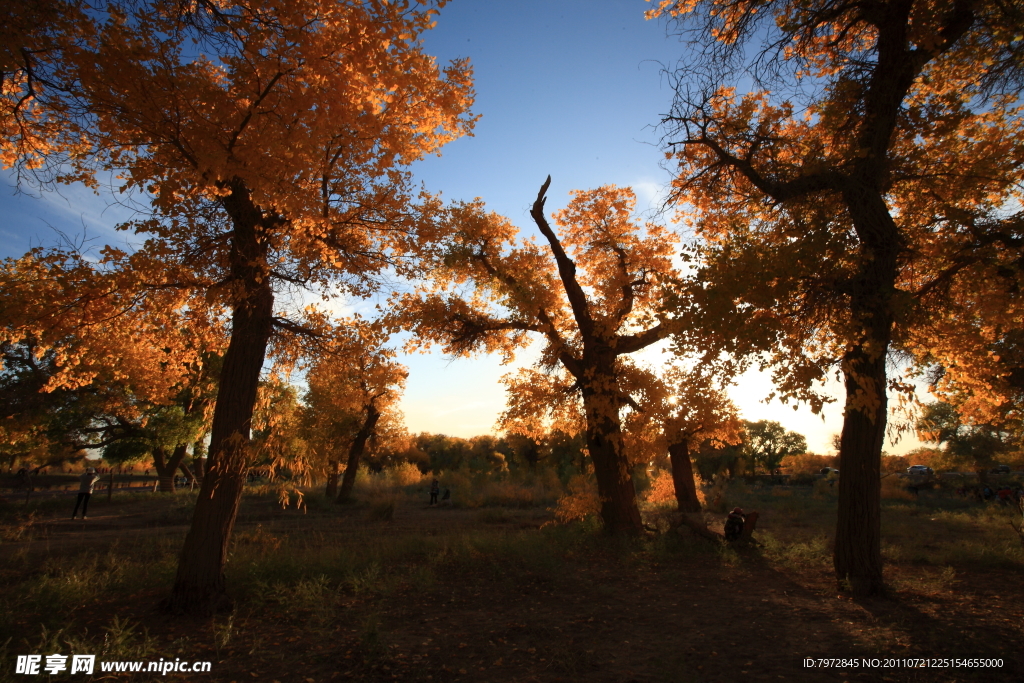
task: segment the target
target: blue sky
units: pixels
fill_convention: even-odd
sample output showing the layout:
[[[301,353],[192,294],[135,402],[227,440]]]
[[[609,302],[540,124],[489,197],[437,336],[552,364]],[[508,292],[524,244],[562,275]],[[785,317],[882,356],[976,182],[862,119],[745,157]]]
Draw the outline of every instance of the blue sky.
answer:
[[[483,198],[490,209],[502,214],[525,231],[532,227],[527,210],[548,173],[553,177],[547,208],[552,212],[566,205],[569,191],[613,184],[635,188],[641,213],[657,210],[659,195],[671,176],[662,166],[657,124],[673,98],[661,68],[682,58],[684,46],[667,35],[662,23],[644,21],[644,0],[519,0],[512,2],[453,0],[439,13],[437,27],[424,36],[425,49],[441,62],[468,56],[474,66],[477,97],[474,112],[481,114],[474,136],[458,140],[443,148],[441,157],[427,158],[412,167],[417,179],[449,200]],[[514,368],[500,365],[499,358],[449,359],[437,354],[418,354],[402,358],[411,369],[403,407],[409,429],[465,436],[489,432],[505,403],[499,377]],[[32,246],[54,242],[56,228],[74,235],[85,229],[98,243],[125,243],[127,235],[114,233],[110,227],[131,215],[80,187],[63,188],[60,195],[14,196],[9,175],[5,187],[0,186],[0,257],[19,256]],[[810,450],[828,453],[830,435],[841,428],[841,408],[833,405],[823,420],[806,409],[759,402],[772,390],[767,378],[751,374],[730,392],[747,420],[773,419],[807,436]],[[902,452],[919,444],[905,438],[892,452]],[[829,388],[841,398],[838,382]],[[659,363],[657,351],[647,358]],[[528,351],[518,361],[529,362]]]

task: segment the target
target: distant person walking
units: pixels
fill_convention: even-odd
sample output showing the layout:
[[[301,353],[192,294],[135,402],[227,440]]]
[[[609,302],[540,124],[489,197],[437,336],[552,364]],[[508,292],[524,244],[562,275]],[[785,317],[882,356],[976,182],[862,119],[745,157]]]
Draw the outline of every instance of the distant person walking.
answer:
[[[438,479],[434,478],[431,484],[430,491],[430,505],[435,505],[438,500],[438,496],[440,489]]]
[[[86,471],[80,478],[81,483],[72,518],[75,519],[80,505],[82,509],[82,520],[86,519],[87,510],[87,506],[96,484],[101,479],[96,473],[96,468],[88,467]]]

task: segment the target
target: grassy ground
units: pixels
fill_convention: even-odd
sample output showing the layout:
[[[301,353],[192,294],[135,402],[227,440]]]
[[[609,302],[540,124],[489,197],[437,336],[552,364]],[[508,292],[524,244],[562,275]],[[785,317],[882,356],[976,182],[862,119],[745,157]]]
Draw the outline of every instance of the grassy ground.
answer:
[[[556,527],[545,507],[521,493],[511,497],[518,505],[431,509],[418,489],[363,490],[363,502],[339,507],[307,492],[304,509],[282,509],[274,492],[245,497],[227,572],[237,606],[233,613],[199,621],[169,618],[155,607],[170,584],[195,496],[118,494],[93,498],[88,522],[70,522],[67,499],[0,508],[0,582],[0,681],[35,680],[13,672],[16,654],[92,653],[100,660],[210,660],[212,672],[176,677],[181,680],[305,683],[337,680],[402,681],[910,681],[1017,680],[1024,669],[1024,547],[1009,525],[1009,509],[931,491],[884,501],[883,545],[890,596],[857,602],[838,593],[830,573],[830,536],[835,522],[836,497],[827,487],[750,487],[734,484],[727,492],[728,503],[761,512],[756,547],[736,548],[667,532],[631,542],[605,538],[589,523]],[[913,658],[1002,657],[1002,669],[804,668],[804,657]],[[129,680],[129,674],[97,674],[94,678]],[[657,510],[647,510],[652,527],[661,524]],[[131,680],[167,679],[144,673]],[[708,513],[714,526],[724,516]]]

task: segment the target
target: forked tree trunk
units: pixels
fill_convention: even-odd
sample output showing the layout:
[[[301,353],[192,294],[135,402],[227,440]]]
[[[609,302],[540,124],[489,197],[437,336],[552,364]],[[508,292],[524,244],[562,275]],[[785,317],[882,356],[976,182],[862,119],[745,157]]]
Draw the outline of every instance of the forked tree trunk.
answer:
[[[616,535],[639,535],[643,533],[643,524],[636,502],[635,488],[629,463],[621,449],[621,427],[615,414],[609,415],[608,405],[615,405],[609,397],[595,398],[593,394],[584,390],[584,399],[587,422],[587,445],[594,467],[601,504],[601,515],[605,532]]]
[[[224,205],[233,220],[232,275],[242,291],[233,308],[231,338],[224,357],[211,431],[211,442],[202,486],[196,503],[192,525],[184,543],[172,592],[167,604],[171,611],[194,614],[209,614],[232,605],[226,591],[224,571],[231,535],[236,518],[250,456],[249,449],[251,424],[260,375],[273,325],[273,293],[265,265],[267,244],[256,233],[264,217],[252,203],[243,185],[237,182],[230,185],[232,194],[224,199]]]
[[[346,468],[337,500],[339,503],[348,501],[351,497],[351,493],[355,482],[359,463],[367,441],[372,434],[376,424],[380,417],[380,412],[371,404],[367,409],[367,413],[358,433],[350,446]]]
[[[669,445],[669,454],[675,491],[679,512],[686,514],[701,514],[702,510],[697,494],[693,469],[689,454],[689,445],[686,440]]]
[[[154,448],[153,455],[154,466],[158,477],[158,491],[163,492],[172,492],[176,491],[175,480],[175,474],[187,453],[187,444],[178,444],[169,456],[163,448]]]

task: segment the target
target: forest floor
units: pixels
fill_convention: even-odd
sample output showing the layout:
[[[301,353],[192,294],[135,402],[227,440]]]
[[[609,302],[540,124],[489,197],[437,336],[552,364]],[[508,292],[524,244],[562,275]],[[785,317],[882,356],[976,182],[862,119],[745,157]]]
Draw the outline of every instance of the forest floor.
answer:
[[[228,569],[235,611],[206,620],[174,618],[157,609],[170,584],[195,495],[121,494],[94,498],[86,522],[67,520],[69,500],[40,504],[29,516],[15,502],[0,507],[0,579],[4,586],[0,617],[0,682],[36,679],[14,673],[17,654],[98,654],[97,661],[178,659],[212,662],[209,674],[95,674],[92,680],[165,680],[306,683],[334,681],[639,681],[1019,681],[1024,669],[1024,549],[1008,523],[1008,509],[925,496],[885,503],[882,534],[889,596],[856,601],[837,591],[831,568],[829,538],[835,519],[835,499],[803,489],[732,490],[730,502],[761,511],[756,545],[739,548],[669,532],[631,541],[606,538],[591,525],[557,526],[546,509],[428,507],[417,493],[398,494],[386,500],[337,507],[307,495],[308,509],[282,509],[270,495],[244,498]],[[952,658],[1002,660],[996,669],[953,665]],[[53,680],[91,680],[85,675],[61,675]],[[824,668],[818,659],[852,660]],[[929,668],[908,668],[909,660],[921,660]],[[708,514],[713,529],[725,516]]]

